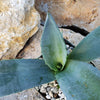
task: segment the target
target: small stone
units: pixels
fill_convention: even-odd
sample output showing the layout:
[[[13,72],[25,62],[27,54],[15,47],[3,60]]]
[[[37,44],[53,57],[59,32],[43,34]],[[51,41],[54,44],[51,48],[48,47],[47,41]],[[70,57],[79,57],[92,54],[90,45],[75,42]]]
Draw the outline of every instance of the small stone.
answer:
[[[72,51],[71,49],[68,49],[67,52],[68,56]]]
[[[48,93],[50,97],[53,97],[53,94],[50,90],[49,93]]]
[[[51,98],[51,100],[55,100],[57,99]]]
[[[53,96],[55,98],[59,98],[59,97],[58,93],[54,93]]]
[[[48,92],[46,92],[46,95],[48,95]]]
[[[43,84],[43,86],[45,89],[48,85],[47,84]]]
[[[64,98],[65,100],[66,97],[65,96],[59,88],[59,94],[58,94],[62,100]]]
[[[42,93],[46,93],[46,88],[42,85],[40,89],[41,94]]]
[[[27,98],[29,96],[25,95],[24,94],[24,98]]]
[[[39,88],[39,87],[35,87],[35,88],[38,92]]]
[[[48,94],[46,97],[47,99],[51,99],[51,98]]]
[[[51,91],[51,87],[49,86],[46,88],[47,92]]]
[[[53,94],[54,93],[58,93],[58,89],[55,87],[53,88],[52,89]]]
[[[69,48],[69,45],[66,45],[67,48]]]
[[[56,86],[55,81],[53,81],[47,84],[51,87],[55,87]]]

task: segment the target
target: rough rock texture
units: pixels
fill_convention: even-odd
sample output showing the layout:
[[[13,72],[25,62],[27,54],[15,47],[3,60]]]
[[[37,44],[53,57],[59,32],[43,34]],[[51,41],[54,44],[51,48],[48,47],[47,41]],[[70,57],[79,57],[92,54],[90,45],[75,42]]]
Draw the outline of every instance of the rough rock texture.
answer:
[[[82,28],[86,29],[87,31],[91,31],[97,27],[100,26],[100,1],[98,0],[36,0],[35,2],[35,6],[36,8],[39,12],[41,16],[42,20],[43,23],[45,19],[45,17],[47,12],[50,12],[53,16],[58,25],[61,26],[74,25],[79,27]]]
[[[39,23],[40,17],[37,11],[35,10],[34,5],[34,0],[0,0],[0,59],[10,59],[15,58],[17,53],[22,49],[28,39],[34,34],[35,34],[38,29],[38,25]]]
[[[0,100],[46,100],[34,89],[28,89],[30,90],[26,90],[22,92],[10,95],[9,96],[1,97]]]
[[[64,29],[60,28],[61,33],[62,33],[64,38],[71,42],[71,43],[76,46],[80,43],[79,42],[85,37],[83,36],[79,33],[74,32],[68,29]]]
[[[26,44],[24,48],[17,56],[17,58],[23,58],[27,59],[32,58],[30,59],[38,58],[41,54],[41,49],[40,45],[41,37],[43,31],[43,27],[41,25],[37,33],[33,36],[32,35],[32,39],[31,37],[30,39],[27,44],[27,46]]]
[[[96,67],[100,70],[100,58],[97,59],[93,61],[93,62]]]
[[[41,49],[40,44],[41,36],[43,31],[43,27],[41,26],[39,30],[30,40],[25,47],[19,54],[17,57],[18,58],[38,58],[41,54]],[[65,38],[75,45],[77,45],[84,37],[83,36],[68,29],[61,29],[59,30],[63,33],[63,37]]]

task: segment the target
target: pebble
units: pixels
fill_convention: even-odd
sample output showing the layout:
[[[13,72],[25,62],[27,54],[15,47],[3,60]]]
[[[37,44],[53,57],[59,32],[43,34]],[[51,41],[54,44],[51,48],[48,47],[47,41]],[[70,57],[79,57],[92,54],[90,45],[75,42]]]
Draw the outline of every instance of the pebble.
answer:
[[[45,98],[48,100],[67,100],[63,93],[62,92],[60,88],[58,88],[58,84],[57,81],[54,81],[47,84],[44,84],[38,87],[38,89],[36,86],[36,90],[37,88],[39,92],[40,91],[41,94],[45,94]]]
[[[51,98],[48,94],[46,97],[47,99],[51,99]]]
[[[48,85],[46,89],[48,93],[50,90],[51,92],[51,87],[49,86]]]
[[[67,50],[69,47],[69,45],[66,45]]]
[[[55,100],[57,99],[51,98],[51,100]]]
[[[53,97],[53,95],[52,91],[48,91],[50,92],[48,94],[51,96],[49,97]]]
[[[46,93],[46,90],[44,86],[42,84],[40,91],[42,93]]]
[[[53,94],[54,93],[58,93],[59,89],[58,91],[57,87],[53,88],[52,89]]]

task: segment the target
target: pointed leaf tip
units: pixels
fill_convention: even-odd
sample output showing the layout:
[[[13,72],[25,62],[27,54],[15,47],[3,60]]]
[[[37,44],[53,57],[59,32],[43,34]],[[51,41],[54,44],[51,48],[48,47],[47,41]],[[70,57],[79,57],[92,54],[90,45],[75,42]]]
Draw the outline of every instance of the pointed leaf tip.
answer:
[[[80,45],[76,45],[78,46],[74,49],[73,50],[71,54],[70,54],[68,58],[70,59],[84,61],[91,61],[99,57],[100,57],[100,26],[94,30],[87,35],[79,44]]]
[[[55,22],[54,21],[54,20],[51,14],[49,12],[47,15],[45,24],[43,33],[41,41],[42,54],[44,59],[46,63],[52,70],[57,71],[62,70],[66,62],[67,54],[65,43],[64,43],[62,34],[60,32]],[[60,65],[62,66],[59,66]]]

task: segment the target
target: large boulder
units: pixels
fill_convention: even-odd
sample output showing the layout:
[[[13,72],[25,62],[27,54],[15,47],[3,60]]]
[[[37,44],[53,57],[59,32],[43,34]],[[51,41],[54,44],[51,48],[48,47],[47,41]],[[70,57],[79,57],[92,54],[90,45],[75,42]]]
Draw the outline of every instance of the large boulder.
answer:
[[[86,29],[87,31],[91,31],[97,27],[100,26],[100,1],[98,0],[36,0],[35,2],[35,6],[36,8],[39,12],[41,16],[42,23],[44,23],[47,11],[48,12],[50,12],[53,16],[55,20],[58,25],[58,26],[62,26],[73,25],[78,26],[78,27]]]
[[[0,59],[10,59],[15,58],[18,52],[22,49],[26,42],[31,36],[37,32],[39,23],[40,17],[38,13],[34,7],[34,0],[0,0]]]

